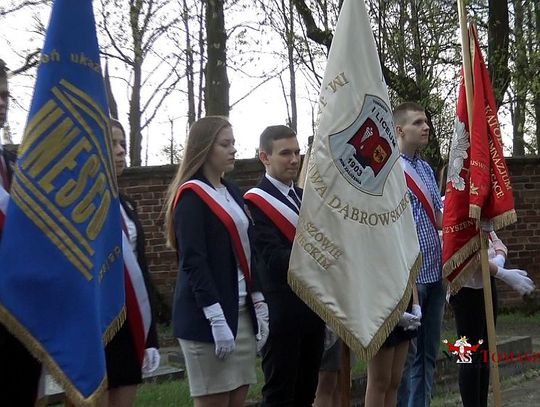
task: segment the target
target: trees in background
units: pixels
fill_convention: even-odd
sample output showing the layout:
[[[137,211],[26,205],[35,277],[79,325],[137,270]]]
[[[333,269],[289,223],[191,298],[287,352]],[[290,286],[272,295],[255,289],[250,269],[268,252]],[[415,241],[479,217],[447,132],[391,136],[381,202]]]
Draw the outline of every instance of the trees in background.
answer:
[[[123,81],[129,103],[130,160],[132,165],[141,165],[142,131],[152,137],[148,128],[158,116],[162,127],[176,121],[187,124],[173,127],[182,134],[192,122],[206,114],[227,114],[240,103],[254,103],[252,92],[275,77],[279,79],[283,95],[275,104],[283,106],[284,122],[294,128],[298,126],[298,104],[307,101],[312,105],[311,125],[315,128],[317,100],[326,59],[342,0],[225,0],[102,0],[95,4],[103,54],[110,60],[112,85]],[[393,104],[405,100],[415,100],[426,106],[433,130],[433,137],[426,152],[432,165],[438,169],[445,163],[452,131],[461,55],[456,6],[454,2],[434,2],[427,0],[365,0],[368,9],[384,75]],[[467,5],[471,19],[476,22],[485,51],[501,117],[512,124],[512,150],[514,155],[539,154],[540,147],[540,3],[523,0],[470,0]],[[0,7],[0,21],[39,6],[49,7],[50,0],[10,0]],[[32,71],[39,49],[25,49],[16,63],[8,61],[14,75]],[[237,85],[229,74],[248,79],[251,87],[241,96],[231,102],[229,90]],[[167,131],[168,162],[177,143]],[[299,85],[307,98],[299,98]]]

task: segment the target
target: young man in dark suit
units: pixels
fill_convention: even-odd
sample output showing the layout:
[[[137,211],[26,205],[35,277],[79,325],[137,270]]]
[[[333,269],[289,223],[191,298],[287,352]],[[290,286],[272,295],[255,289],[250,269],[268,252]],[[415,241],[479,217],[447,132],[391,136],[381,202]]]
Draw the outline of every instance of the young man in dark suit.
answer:
[[[10,406],[30,407],[34,405],[37,394],[38,383],[41,371],[41,365],[13,335],[0,323],[0,400]],[[9,192],[12,176],[12,167],[16,159],[15,154],[3,149],[0,140],[0,186],[5,194]],[[4,127],[8,111],[9,93],[5,63],[0,58],[0,130]],[[0,222],[0,239],[8,237],[2,237],[2,222]],[[0,259],[0,266],[3,260]]]
[[[305,304],[296,295],[287,284],[287,275],[294,234],[302,197],[302,190],[294,186],[293,181],[297,176],[300,165],[300,150],[295,132],[286,126],[280,125],[267,127],[260,136],[259,157],[267,170],[257,187],[247,192],[245,198],[254,221],[254,245],[259,261],[259,275],[264,295],[269,308],[270,322],[270,332],[268,340],[262,351],[262,366],[265,377],[265,383],[262,390],[263,399],[262,406],[283,406],[306,407],[312,405],[317,387],[318,373],[323,347],[325,326],[323,321]]]

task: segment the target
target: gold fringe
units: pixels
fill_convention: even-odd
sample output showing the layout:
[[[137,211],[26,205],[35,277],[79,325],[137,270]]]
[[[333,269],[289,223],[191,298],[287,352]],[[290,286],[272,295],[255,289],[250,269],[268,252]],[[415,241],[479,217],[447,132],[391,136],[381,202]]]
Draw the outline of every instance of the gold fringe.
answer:
[[[303,282],[289,272],[288,276],[288,282],[293,290],[315,313],[319,315],[359,358],[365,360],[369,360],[375,355],[398,322],[400,317],[406,309],[411,298],[412,290],[415,284],[422,262],[421,254],[419,254],[412,266],[406,288],[403,296],[395,308],[386,319],[367,346],[363,346],[360,342],[343,322],[335,317],[335,315],[309,290],[305,287]]]
[[[103,339],[104,345],[107,345],[112,339],[115,335],[120,329],[124,323],[126,319],[126,313],[127,315],[125,304],[119,313],[111,323],[103,334]]]
[[[469,217],[474,219],[479,220],[481,216],[481,209],[478,205],[470,204],[469,207]]]
[[[517,215],[514,209],[511,209],[511,210],[504,213],[495,217],[491,220],[493,223],[494,230],[498,230],[509,225],[514,223],[517,222]]]
[[[97,406],[108,387],[106,374],[103,380],[95,391],[87,399],[82,395],[72,383],[71,381],[42,345],[4,306],[0,304],[0,320],[15,337],[24,344],[27,350],[37,359],[43,363],[59,384],[63,388],[68,399],[78,407],[93,407]]]
[[[443,268],[443,277],[446,278],[458,267],[470,257],[474,252],[478,251],[480,247],[480,243],[479,236],[475,235],[463,246],[449,259],[444,263]]]

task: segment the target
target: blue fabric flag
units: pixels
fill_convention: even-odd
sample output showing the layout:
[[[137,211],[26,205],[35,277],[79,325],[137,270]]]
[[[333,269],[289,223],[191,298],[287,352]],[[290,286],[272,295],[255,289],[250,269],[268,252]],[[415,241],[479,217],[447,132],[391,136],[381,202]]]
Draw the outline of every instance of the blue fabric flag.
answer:
[[[55,0],[43,49],[31,108],[15,171],[0,251],[0,319],[49,370],[66,391],[69,398],[78,405],[94,405],[107,384],[104,348],[125,319],[123,268],[121,249],[121,225],[116,178],[113,164],[109,117],[91,0]]]

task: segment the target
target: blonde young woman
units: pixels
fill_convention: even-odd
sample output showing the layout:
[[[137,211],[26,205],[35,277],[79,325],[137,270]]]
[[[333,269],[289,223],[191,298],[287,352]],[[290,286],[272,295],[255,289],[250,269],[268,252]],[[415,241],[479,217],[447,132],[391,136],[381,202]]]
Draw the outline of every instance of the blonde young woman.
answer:
[[[261,293],[253,290],[254,262],[248,235],[251,222],[245,210],[241,192],[221,176],[234,168],[235,156],[234,137],[230,123],[224,117],[210,116],[196,121],[190,129],[183,161],[169,189],[166,207],[166,225],[169,244],[177,250],[179,263],[173,306],[173,333],[179,340],[185,358],[191,394],[196,407],[214,406],[233,407],[244,405],[249,385],[256,382],[255,369],[256,347],[262,347],[268,334],[268,310]]]

